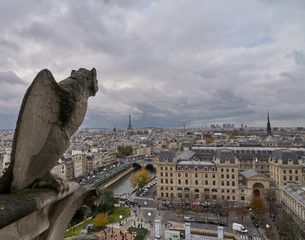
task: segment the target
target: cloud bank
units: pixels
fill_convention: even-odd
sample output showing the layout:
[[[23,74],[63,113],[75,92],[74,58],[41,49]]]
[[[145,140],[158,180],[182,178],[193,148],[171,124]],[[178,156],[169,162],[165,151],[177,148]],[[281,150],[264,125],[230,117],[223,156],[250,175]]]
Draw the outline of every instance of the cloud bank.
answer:
[[[304,126],[305,120],[304,92],[305,88],[305,24],[304,20],[305,2],[301,0],[283,1],[246,1],[242,0],[208,1],[193,0],[115,1],[81,0],[67,1],[1,1],[0,6],[0,84],[0,128],[14,128],[22,98],[28,86],[41,69],[48,68],[54,75],[57,81],[66,78],[72,70],[80,67],[97,69],[100,87],[97,95],[89,101],[89,108],[83,127],[111,128],[114,124],[119,128],[128,128],[128,115],[132,114],[133,128],[152,127],[180,127],[184,124],[191,127],[202,127],[211,123],[243,123],[249,126],[266,126],[266,111],[269,110],[272,126]]]

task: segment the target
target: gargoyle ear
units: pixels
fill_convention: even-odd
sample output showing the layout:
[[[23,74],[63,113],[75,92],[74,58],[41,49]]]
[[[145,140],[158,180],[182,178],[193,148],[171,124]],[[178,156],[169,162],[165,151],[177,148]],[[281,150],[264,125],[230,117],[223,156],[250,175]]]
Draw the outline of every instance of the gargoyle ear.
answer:
[[[71,73],[72,76],[76,71],[77,70],[72,70]]]

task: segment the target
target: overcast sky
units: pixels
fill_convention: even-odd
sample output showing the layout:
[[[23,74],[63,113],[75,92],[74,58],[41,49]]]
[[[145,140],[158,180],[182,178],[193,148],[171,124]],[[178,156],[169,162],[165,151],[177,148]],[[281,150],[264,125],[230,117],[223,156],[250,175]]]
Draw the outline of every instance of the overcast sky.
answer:
[[[243,123],[249,126],[266,126],[266,116],[269,109],[272,127],[295,126],[305,126],[305,0],[285,0],[170,0],[139,1],[123,0],[90,0],[10,1],[0,0],[0,128],[14,128],[22,99],[26,90],[38,72],[45,68],[50,70],[57,81],[68,77],[73,69],[85,68],[90,69],[96,67],[99,81],[99,91],[95,97],[90,99],[86,118],[82,127],[110,128],[114,125],[120,129],[128,127],[128,115],[131,113],[133,128],[154,127],[180,127],[184,124],[188,127],[203,127],[212,123],[234,123],[236,127]]]

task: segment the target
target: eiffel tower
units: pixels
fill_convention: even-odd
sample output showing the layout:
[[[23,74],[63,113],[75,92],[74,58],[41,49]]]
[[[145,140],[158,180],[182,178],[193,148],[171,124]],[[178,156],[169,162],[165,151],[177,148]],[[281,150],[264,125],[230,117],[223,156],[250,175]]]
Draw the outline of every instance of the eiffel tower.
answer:
[[[133,130],[131,123],[131,115],[129,113],[129,123],[127,131],[128,130]]]

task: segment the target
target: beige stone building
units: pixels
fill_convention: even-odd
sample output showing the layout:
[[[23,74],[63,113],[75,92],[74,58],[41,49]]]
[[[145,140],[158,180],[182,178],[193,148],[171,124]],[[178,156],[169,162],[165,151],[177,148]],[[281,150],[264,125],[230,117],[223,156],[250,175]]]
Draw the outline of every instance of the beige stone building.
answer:
[[[270,167],[267,160],[260,164],[253,161],[247,160],[248,164],[248,169],[239,159],[234,156],[233,151],[226,149],[217,149],[214,157],[212,161],[202,160],[203,153],[200,155],[194,151],[190,150],[184,151],[175,156],[171,150],[165,150],[161,151],[158,159],[156,159],[157,177],[157,198],[160,200],[176,201],[209,202],[213,202],[225,200],[241,203],[249,203],[254,196],[260,196],[265,197],[267,193],[271,195],[273,201],[279,201],[279,187],[286,184],[284,179],[292,179],[301,185],[304,173],[302,173],[303,165],[295,152],[291,151],[290,155],[294,157],[292,163],[286,156],[286,150],[276,150],[270,158]],[[269,176],[269,167],[270,171],[271,178]],[[282,160],[279,159],[281,155]],[[278,159],[276,161],[271,159]]]
[[[291,216],[295,222],[305,234],[305,188],[299,185],[286,185],[281,187],[281,201],[283,208],[287,214]]]
[[[270,178],[274,181],[277,186],[283,186],[289,184],[299,184],[303,186],[305,185],[304,181],[303,180],[303,169],[304,167],[302,161],[294,151],[288,150],[275,150],[273,154],[269,159]]]

